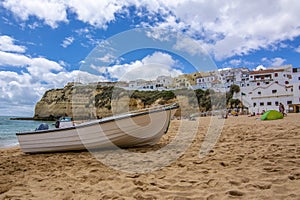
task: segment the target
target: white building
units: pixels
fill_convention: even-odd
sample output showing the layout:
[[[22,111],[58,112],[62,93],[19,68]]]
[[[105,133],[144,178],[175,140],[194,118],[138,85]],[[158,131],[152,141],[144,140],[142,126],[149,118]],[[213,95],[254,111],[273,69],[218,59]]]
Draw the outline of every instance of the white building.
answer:
[[[249,81],[249,69],[245,68],[227,68],[223,69],[219,69],[221,70],[205,73],[204,72],[201,76],[196,79],[196,83],[198,87],[205,90],[206,89],[212,89],[216,91],[218,91],[223,88],[227,91],[229,91],[231,85],[234,84],[238,85],[238,86],[242,87],[246,86],[246,82]]]
[[[278,68],[255,71],[249,72],[249,80],[245,82],[245,86],[241,88],[241,92],[236,97],[242,101],[243,105],[248,107],[251,113],[260,113],[267,110],[278,110],[279,103],[282,103],[287,110],[289,105],[296,103],[296,104],[300,103],[299,100],[299,82],[300,78],[297,79],[297,76],[300,77],[300,71],[293,69],[291,65]]]
[[[213,86],[213,85],[218,83],[218,77],[215,72],[207,72],[205,73],[201,73],[201,75],[197,78],[196,79],[196,84],[198,87],[199,88],[203,90],[211,89]]]
[[[300,112],[300,68],[293,68],[292,75],[292,79],[293,89],[294,97],[292,103],[292,105],[289,105],[291,110],[289,111],[296,112]]]
[[[138,80],[130,81],[129,82],[128,86],[130,89],[134,89],[133,90],[141,88],[145,86],[147,81],[142,79],[136,79]]]
[[[157,88],[161,88],[164,89],[172,87],[173,82],[173,78],[170,76],[159,76],[158,78],[157,76],[156,83]]]
[[[128,87],[126,87],[126,89],[131,90],[162,90],[167,89],[171,87],[173,83],[173,78],[170,76],[158,76],[156,80],[150,81],[152,80],[147,81],[142,79],[138,79],[133,81],[131,81],[128,83]]]

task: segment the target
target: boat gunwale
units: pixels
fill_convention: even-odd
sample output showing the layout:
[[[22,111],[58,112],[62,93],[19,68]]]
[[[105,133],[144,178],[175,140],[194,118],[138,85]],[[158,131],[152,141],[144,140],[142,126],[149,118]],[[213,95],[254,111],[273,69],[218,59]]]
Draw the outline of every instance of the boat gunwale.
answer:
[[[179,107],[179,105],[177,103],[166,106],[156,107],[147,109],[143,109],[146,111],[140,110],[139,110],[114,116],[112,116],[105,118],[89,122],[80,124],[74,126],[61,128],[52,129],[44,130],[39,130],[24,132],[19,132],[15,134],[18,136],[24,135],[39,134],[44,134],[52,132],[59,132],[69,130],[86,127],[91,126],[98,124],[109,123],[107,122],[117,121],[128,118],[131,118],[139,116],[146,115],[159,112],[171,110],[180,108]]]

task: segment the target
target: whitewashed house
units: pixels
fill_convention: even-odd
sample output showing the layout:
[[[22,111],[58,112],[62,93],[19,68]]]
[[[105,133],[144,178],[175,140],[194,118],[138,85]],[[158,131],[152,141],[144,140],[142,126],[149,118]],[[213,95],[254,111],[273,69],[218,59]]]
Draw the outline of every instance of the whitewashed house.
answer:
[[[293,103],[289,105],[289,108],[291,112],[295,112],[299,113],[300,111],[300,68],[293,68],[292,75],[292,81],[294,97],[292,102]]]
[[[160,89],[164,89],[171,88],[173,83],[173,78],[170,76],[159,76],[158,78],[157,76],[156,82],[156,86],[159,90],[160,87]]]
[[[219,81],[218,82],[218,77],[216,73],[214,72],[207,72],[205,73],[201,73],[201,75],[197,78],[196,79],[196,84],[198,87],[199,88],[203,90],[212,89],[215,83],[216,85]]]
[[[131,81],[128,83],[128,87],[124,88],[130,90],[162,90],[167,89],[171,87],[173,83],[173,78],[170,76],[160,76],[155,80],[147,80],[139,79]]]
[[[240,86],[238,87],[243,87],[247,86],[246,82],[249,81],[249,69],[245,68],[227,68],[223,69],[220,69],[219,71],[222,78],[222,83],[223,83],[225,88],[227,88],[227,92],[229,90],[231,85],[234,84]]]
[[[203,73],[202,76],[201,76],[196,79],[196,83],[198,87],[205,90],[206,89],[212,89],[216,91],[223,91],[223,88],[225,91],[229,91],[231,85],[234,84],[239,85],[237,86],[243,87],[247,85],[246,83],[249,79],[249,69],[245,68],[226,68],[224,69],[220,69],[217,71],[210,72],[206,73]]]
[[[129,87],[125,89],[133,90],[137,90],[142,88],[147,85],[147,81],[142,79],[139,79],[135,80],[129,81],[128,86]]]
[[[287,66],[283,66],[279,68],[268,69],[255,71],[251,71],[249,74],[249,80],[245,82],[245,87],[241,87],[241,92],[236,97],[242,101],[243,105],[248,106],[250,113],[260,113],[264,111],[273,109],[278,110],[279,103],[282,103],[287,110],[289,104],[293,104],[293,101],[298,100],[299,102],[299,92],[294,90],[299,84],[299,80],[294,80],[297,79],[292,76],[300,73],[293,73],[293,69],[291,65]]]

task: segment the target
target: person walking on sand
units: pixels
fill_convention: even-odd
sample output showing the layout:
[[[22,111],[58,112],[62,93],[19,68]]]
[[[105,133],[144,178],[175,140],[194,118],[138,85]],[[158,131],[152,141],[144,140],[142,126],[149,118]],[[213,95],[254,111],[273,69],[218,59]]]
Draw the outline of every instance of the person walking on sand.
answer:
[[[285,115],[285,111],[284,113],[285,109],[284,106],[281,102],[279,105],[279,113],[280,111],[283,115],[284,117]]]

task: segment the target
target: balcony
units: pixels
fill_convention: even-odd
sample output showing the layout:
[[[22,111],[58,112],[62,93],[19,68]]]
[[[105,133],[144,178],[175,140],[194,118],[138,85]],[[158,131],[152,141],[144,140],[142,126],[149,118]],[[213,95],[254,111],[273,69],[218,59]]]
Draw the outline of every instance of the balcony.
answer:
[[[271,78],[272,79],[262,79],[248,80],[251,82],[270,82],[275,80]]]

